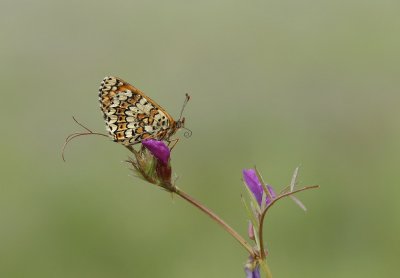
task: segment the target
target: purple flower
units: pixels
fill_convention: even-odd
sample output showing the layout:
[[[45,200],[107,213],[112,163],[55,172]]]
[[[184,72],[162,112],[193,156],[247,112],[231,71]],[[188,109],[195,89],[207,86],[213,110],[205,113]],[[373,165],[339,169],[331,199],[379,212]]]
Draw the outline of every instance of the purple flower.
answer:
[[[243,177],[246,184],[250,190],[253,194],[259,205],[261,205],[263,192],[264,192],[263,187],[260,181],[259,180],[256,172],[255,169],[244,169],[243,172]],[[270,185],[267,185],[268,190],[270,195],[275,199],[276,195],[273,189]],[[268,205],[272,202],[270,198],[267,194],[266,199],[266,205]]]
[[[261,277],[259,269],[259,268],[258,264],[252,271],[247,265],[245,268],[246,278],[259,278]]]
[[[147,149],[148,149],[153,156],[164,165],[167,165],[170,157],[170,151],[167,145],[162,141],[160,141],[152,139],[147,139],[143,141],[142,140],[142,145]]]

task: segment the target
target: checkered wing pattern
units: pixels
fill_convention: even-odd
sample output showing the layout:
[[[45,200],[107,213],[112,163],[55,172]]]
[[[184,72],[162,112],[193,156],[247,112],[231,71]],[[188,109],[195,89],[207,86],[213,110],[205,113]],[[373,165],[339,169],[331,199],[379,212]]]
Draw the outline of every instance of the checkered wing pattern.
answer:
[[[99,94],[100,106],[104,116],[108,132],[114,141],[127,145],[136,144],[147,138],[151,138],[160,140],[164,139],[168,140],[171,135],[176,132],[176,123],[170,115],[160,106],[148,97],[141,91],[128,83],[117,77],[109,76],[104,78],[99,89]]]

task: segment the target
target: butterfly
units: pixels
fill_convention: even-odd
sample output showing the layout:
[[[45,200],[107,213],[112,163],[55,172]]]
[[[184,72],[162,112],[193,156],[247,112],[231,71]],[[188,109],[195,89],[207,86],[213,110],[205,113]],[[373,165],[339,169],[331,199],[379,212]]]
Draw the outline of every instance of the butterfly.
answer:
[[[184,108],[190,97],[186,93],[186,98],[179,120],[175,121],[163,108],[137,88],[117,77],[108,76],[103,79],[99,88],[99,95],[100,107],[105,120],[108,132],[115,142],[121,143],[125,145],[133,145],[141,142],[145,139],[151,138],[153,139],[170,141],[169,138],[179,129],[184,127],[185,118],[182,118],[182,113]]]

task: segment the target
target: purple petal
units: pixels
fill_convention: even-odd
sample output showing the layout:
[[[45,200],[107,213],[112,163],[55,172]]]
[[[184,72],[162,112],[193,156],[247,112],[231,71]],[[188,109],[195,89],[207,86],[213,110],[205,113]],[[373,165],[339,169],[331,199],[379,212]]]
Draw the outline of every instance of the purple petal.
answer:
[[[244,169],[243,172],[243,177],[246,184],[250,190],[253,194],[259,205],[261,204],[262,198],[263,190],[262,186],[254,169]]]
[[[243,177],[246,184],[256,199],[259,205],[261,205],[262,197],[264,190],[262,185],[258,178],[257,174],[255,170],[256,169],[244,169],[243,172]],[[267,185],[267,188],[272,198],[276,198],[276,195],[272,187],[273,186]],[[271,198],[268,196],[266,196],[266,205],[268,206],[271,202]]]
[[[247,278],[259,278],[261,277],[259,269],[259,266],[258,266],[253,270],[252,270],[246,267],[245,269],[246,277]]]
[[[149,150],[151,154],[155,157],[162,163],[167,166],[170,156],[170,151],[167,145],[162,141],[160,141],[152,139],[147,139],[143,141],[142,140],[142,145]]]
[[[259,267],[258,265],[253,271],[253,278],[261,278]]]

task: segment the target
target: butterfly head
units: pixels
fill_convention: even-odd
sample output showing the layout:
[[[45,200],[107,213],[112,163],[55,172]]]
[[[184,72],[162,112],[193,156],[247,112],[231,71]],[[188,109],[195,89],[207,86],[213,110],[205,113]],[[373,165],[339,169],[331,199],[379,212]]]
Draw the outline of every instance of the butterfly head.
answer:
[[[178,120],[175,124],[176,129],[184,128],[185,119],[183,116],[182,118]]]
[[[188,95],[186,92],[185,99],[185,100],[182,107],[180,114],[179,120],[175,122],[175,128],[172,130],[176,130],[175,131],[182,128],[186,130],[184,134],[185,137],[188,138],[191,136],[192,132],[192,131],[184,127],[185,121],[185,117],[183,117],[183,112],[187,104],[190,99],[189,93]]]

